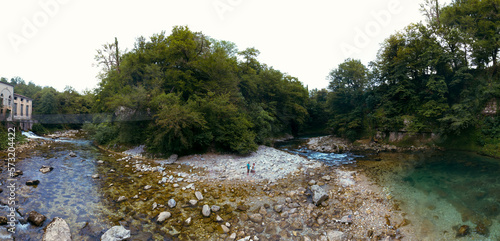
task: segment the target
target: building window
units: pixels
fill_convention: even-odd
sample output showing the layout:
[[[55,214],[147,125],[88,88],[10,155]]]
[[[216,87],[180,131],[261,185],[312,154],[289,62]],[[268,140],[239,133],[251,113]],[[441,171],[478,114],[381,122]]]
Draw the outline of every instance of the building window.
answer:
[[[29,117],[29,107],[30,106],[26,105],[26,116]]]
[[[14,100],[17,100],[17,97],[14,97]]]
[[[23,109],[24,105],[22,103],[21,105],[20,112],[20,116],[23,116],[23,112],[24,108]]]
[[[11,106],[11,102],[12,98],[10,95],[8,101],[8,106]]]
[[[16,116],[17,116],[17,103],[14,103],[13,115]]]

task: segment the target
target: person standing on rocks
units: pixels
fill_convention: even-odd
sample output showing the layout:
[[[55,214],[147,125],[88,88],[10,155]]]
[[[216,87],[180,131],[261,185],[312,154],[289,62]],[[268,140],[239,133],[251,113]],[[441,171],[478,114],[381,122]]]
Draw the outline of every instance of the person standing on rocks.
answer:
[[[255,164],[254,162],[251,170],[251,173],[255,173]]]
[[[248,161],[247,166],[247,176],[249,174],[250,170],[250,164]]]

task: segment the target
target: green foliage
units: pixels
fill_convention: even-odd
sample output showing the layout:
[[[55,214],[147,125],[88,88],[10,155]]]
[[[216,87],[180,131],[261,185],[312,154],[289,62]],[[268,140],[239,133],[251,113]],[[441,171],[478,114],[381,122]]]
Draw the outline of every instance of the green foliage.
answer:
[[[233,42],[215,40],[207,37],[200,32],[194,32],[184,26],[177,26],[168,37],[164,31],[147,39],[143,37],[138,38],[134,48],[128,52],[118,51],[117,42],[98,52],[98,60],[115,59],[110,68],[105,66],[99,88],[95,90],[93,112],[106,113],[113,113],[108,127],[113,126],[117,132],[115,138],[107,141],[128,144],[146,143],[150,151],[166,155],[172,153],[181,154],[204,151],[208,149],[241,153],[248,153],[256,149],[258,144],[266,143],[269,138],[286,133],[297,133],[308,119],[306,105],[308,101],[307,89],[297,79],[258,62],[257,57],[260,52],[253,47],[239,52]],[[119,58],[113,56],[118,52],[122,53]]]

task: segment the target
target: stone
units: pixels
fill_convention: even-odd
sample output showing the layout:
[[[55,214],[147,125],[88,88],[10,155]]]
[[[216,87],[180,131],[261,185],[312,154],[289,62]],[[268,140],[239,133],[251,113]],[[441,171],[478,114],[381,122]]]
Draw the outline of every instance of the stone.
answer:
[[[327,235],[328,241],[341,241],[345,239],[345,234],[342,232],[341,231],[337,231],[329,230],[328,232],[327,230]]]
[[[28,180],[30,181],[26,181],[26,185],[30,186],[34,186],[39,184],[41,182],[38,180]]]
[[[77,156],[76,153],[75,153],[71,151],[69,154],[70,157],[76,157]]]
[[[311,186],[316,184],[316,181],[314,180],[311,180],[307,183]]]
[[[167,211],[163,211],[165,212],[162,212],[158,215],[157,220],[158,223],[162,223],[163,222],[167,219],[171,217],[171,213]]]
[[[211,206],[211,211],[214,212],[218,212],[220,210],[220,206],[214,205]]]
[[[331,180],[331,176],[327,175],[325,176],[323,176],[322,179],[326,181],[330,181]]]
[[[179,187],[179,184],[175,183],[176,184],[173,184],[174,189],[175,188]]]
[[[7,225],[8,221],[7,217],[3,216],[0,216],[0,225]]]
[[[186,226],[192,225],[191,224],[192,219],[190,216],[189,218],[184,221],[186,222],[184,222]]]
[[[228,240],[233,241],[236,239],[236,233],[232,233],[229,237]]]
[[[48,166],[42,165],[42,167],[38,170],[43,173],[44,173],[44,174],[49,172],[53,170],[55,168]]]
[[[190,200],[189,203],[193,206],[195,206],[196,205],[198,201],[196,200]]]
[[[144,190],[148,190],[152,188],[152,186],[150,185],[146,185],[145,187],[144,185]]]
[[[152,210],[155,210],[158,206],[158,205],[155,201],[152,205]]]
[[[479,235],[487,236],[489,234],[489,230],[488,229],[484,223],[480,222],[479,225],[478,223],[475,229],[476,233],[481,234]]]
[[[319,225],[323,225],[325,222],[325,220],[321,218],[319,218],[318,217],[317,222]]]
[[[263,216],[260,214],[253,214],[249,216],[249,219],[253,222],[257,223],[261,223],[263,220]]]
[[[223,225],[221,225],[221,230],[222,228],[223,233],[229,233],[230,231],[230,230],[227,226]]]
[[[167,204],[170,208],[174,208],[176,205],[176,201],[174,199],[170,199]]]
[[[327,193],[324,189],[317,185],[312,185],[310,188],[310,189],[313,194],[313,198],[312,196],[313,203],[317,206],[329,198],[328,194]]]
[[[303,224],[299,221],[295,221],[289,226],[294,230],[302,230],[303,228]]]
[[[97,164],[103,164],[104,162],[105,161],[99,160],[98,159]]]
[[[93,175],[92,176],[93,179],[98,179],[99,177],[99,175],[97,174],[95,174]]]
[[[21,170],[16,170],[14,173],[13,177],[17,177],[18,176],[23,175],[23,171]]]
[[[208,217],[209,217],[211,213],[210,208],[208,205],[204,205],[202,209],[202,212],[203,216]]]
[[[352,222],[352,215],[346,215],[348,216],[343,216],[340,221],[342,223],[348,224],[352,224],[353,220]]]
[[[178,156],[177,154],[173,154],[167,159],[168,160],[164,163],[168,165],[173,164],[178,160]]]
[[[283,211],[283,205],[275,205],[273,209],[274,209],[275,212],[280,213]]]
[[[216,217],[216,222],[222,222],[223,220],[218,214]]]
[[[463,237],[469,234],[470,233],[470,229],[469,226],[465,225],[463,225],[458,229],[457,234],[458,237]]]
[[[195,195],[198,200],[203,200],[203,196],[201,192],[197,191],[196,193],[195,191]]]
[[[43,215],[35,211],[32,211],[28,213],[28,222],[36,226],[42,226],[43,223],[46,219],[47,218]]]
[[[43,236],[42,241],[71,241],[72,239],[71,232],[69,226],[65,220],[61,218],[57,217],[55,217],[48,225],[45,229],[44,235]]]
[[[101,237],[101,241],[119,241],[130,238],[130,230],[125,229],[123,226],[114,226],[105,232]]]
[[[117,202],[122,202],[128,199],[124,196],[120,196],[117,200]]]
[[[267,211],[265,207],[264,206],[261,206],[260,210],[259,208],[259,214],[263,215],[264,216],[268,215],[267,214]]]

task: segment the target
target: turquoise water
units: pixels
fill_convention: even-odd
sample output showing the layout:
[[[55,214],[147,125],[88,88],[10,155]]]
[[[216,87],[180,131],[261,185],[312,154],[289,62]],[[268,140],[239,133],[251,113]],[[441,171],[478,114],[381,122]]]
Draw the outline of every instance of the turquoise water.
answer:
[[[435,152],[431,154],[384,154],[381,162],[370,162],[364,163],[366,170],[376,177],[392,196],[401,203],[400,207],[405,212],[411,223],[406,229],[411,230],[411,234],[406,240],[500,240],[500,160],[463,152]],[[458,229],[466,224],[469,228],[468,234],[462,236],[458,235]]]

